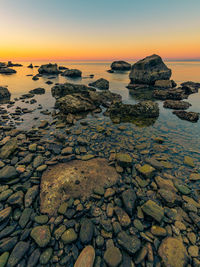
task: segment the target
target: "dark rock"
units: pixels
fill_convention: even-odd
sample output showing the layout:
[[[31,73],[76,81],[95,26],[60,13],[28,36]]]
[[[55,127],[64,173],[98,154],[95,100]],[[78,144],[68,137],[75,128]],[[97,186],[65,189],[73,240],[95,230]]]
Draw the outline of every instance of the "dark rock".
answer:
[[[137,198],[135,193],[133,189],[129,189],[125,190],[122,194],[122,199],[126,210],[129,215],[132,216],[134,208],[135,208],[135,204],[136,198]]]
[[[45,89],[43,88],[36,88],[31,90],[30,89],[29,93],[34,94],[45,94]]]
[[[122,255],[119,249],[119,248],[112,246],[114,247],[111,247],[107,248],[107,249],[104,254],[104,259],[108,266],[111,267],[115,267],[119,266],[120,262],[121,264],[122,259]]]
[[[80,239],[83,244],[87,244],[90,243],[93,237],[94,227],[92,221],[88,219],[84,219],[82,223],[81,224],[80,235]]]
[[[37,226],[32,229],[31,233],[31,237],[32,237],[39,247],[46,247],[50,241],[51,237],[51,232],[50,234],[49,226],[45,225],[41,226]]]
[[[0,152],[0,158],[5,159],[9,158],[16,150],[18,148],[17,139],[15,138],[10,139],[1,149]]]
[[[40,186],[36,185],[28,189],[25,195],[24,202],[25,207],[27,207],[27,208],[31,206],[34,201],[36,197],[39,193],[39,187]]]
[[[11,207],[8,207],[0,211],[0,222],[1,222],[7,219],[10,215],[12,210]]]
[[[89,83],[89,86],[95,87],[102,90],[108,90],[109,88],[109,81],[108,81],[105,79],[101,78],[95,81],[96,82]]]
[[[178,111],[173,111],[173,115],[174,114],[178,117],[183,120],[186,120],[192,122],[197,122],[199,119],[199,113],[194,112]]]
[[[15,167],[7,165],[1,169],[0,170],[0,182],[8,182],[12,180],[17,177],[17,173]]]
[[[30,68],[33,68],[32,62],[31,64],[26,67]]]
[[[154,85],[155,81],[158,80],[169,80],[171,76],[171,70],[167,68],[167,67],[163,62],[160,56],[153,54],[155,55],[149,56],[137,62],[132,66],[131,71],[129,77],[131,81],[131,83],[138,83]]]
[[[42,74],[59,74],[60,72],[58,69],[58,68],[57,64],[53,64],[49,63],[50,64],[41,65],[39,69],[38,70],[39,73]]]
[[[156,80],[154,86],[160,88],[164,89],[168,88],[172,88],[176,86],[176,83],[172,80]]]
[[[127,235],[127,233],[123,231],[121,231],[117,236],[117,241],[119,245],[131,255],[135,254],[140,248],[141,246],[141,241],[135,236],[131,236]]]
[[[177,110],[183,110],[187,109],[192,105],[188,102],[175,100],[167,100],[165,101],[164,102],[163,107]]]
[[[22,64],[14,63],[13,64],[10,60],[9,62],[8,60],[7,67],[19,67],[24,66]]]
[[[30,243],[21,241],[17,243],[12,252],[9,258],[7,263],[7,267],[13,267],[17,265],[17,264],[23,257],[29,249],[29,244]]]
[[[143,212],[150,216],[154,219],[159,222],[161,222],[164,217],[164,212],[163,208],[153,201],[151,200],[149,200],[143,204],[141,208],[142,208]]]
[[[16,192],[9,197],[7,201],[10,205],[21,206],[19,207],[23,206],[23,199],[24,195],[23,191],[18,191]]]
[[[119,222],[122,227],[127,227],[129,226],[131,222],[130,218],[126,212],[121,208],[119,207],[115,207],[115,209],[114,210],[117,216]]]
[[[10,99],[11,94],[10,94],[9,90],[5,87],[1,87],[0,85],[0,101],[6,99]]]
[[[16,70],[9,68],[0,68],[0,74],[4,74],[8,75],[16,73]]]
[[[157,98],[155,99],[166,100],[180,100],[184,99],[188,97],[185,93],[185,91],[181,88],[173,88],[175,89],[163,90],[154,90],[153,93],[153,97]]]
[[[44,265],[48,264],[48,263],[50,260],[53,253],[53,249],[52,248],[48,248],[44,251],[43,252],[40,257],[40,264]]]
[[[131,69],[131,64],[127,63],[129,62],[121,61],[115,61],[113,62],[112,62],[111,66],[111,70],[123,71],[127,71]]]
[[[32,211],[32,209],[30,208],[25,208],[23,211],[19,220],[19,224],[21,228],[25,228],[25,227],[27,224],[30,218]]]
[[[82,76],[82,72],[80,70],[76,69],[68,69],[64,71],[61,75],[61,76],[65,76],[73,78],[81,77]]]
[[[16,237],[12,237],[11,239],[11,237],[5,238],[0,240],[0,253],[8,251],[11,251],[12,249],[16,244],[18,240],[18,239],[17,235]]]
[[[35,249],[29,257],[28,259],[27,266],[28,267],[32,267],[37,266],[40,256],[40,251],[37,247],[37,249]]]

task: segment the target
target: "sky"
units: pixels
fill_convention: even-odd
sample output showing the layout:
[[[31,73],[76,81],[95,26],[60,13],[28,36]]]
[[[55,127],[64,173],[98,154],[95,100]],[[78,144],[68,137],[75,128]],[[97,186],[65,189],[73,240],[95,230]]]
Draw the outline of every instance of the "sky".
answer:
[[[112,60],[135,60],[155,53],[161,56],[165,59],[200,59],[200,0],[0,0],[0,23],[1,27],[0,34],[0,60]]]

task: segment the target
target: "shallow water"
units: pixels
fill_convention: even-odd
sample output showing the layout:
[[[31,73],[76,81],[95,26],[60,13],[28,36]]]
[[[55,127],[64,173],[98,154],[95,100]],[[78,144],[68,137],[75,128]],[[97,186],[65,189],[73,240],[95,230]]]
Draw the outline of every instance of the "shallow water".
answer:
[[[199,136],[200,126],[200,122],[194,123],[181,120],[172,114],[171,110],[163,108],[163,103],[158,101],[160,109],[160,115],[154,124],[148,127],[142,127],[129,123],[125,123],[126,129],[123,131],[116,130],[119,125],[113,125],[110,121],[110,119],[105,117],[100,114],[95,117],[89,115],[87,119],[90,125],[95,125],[99,124],[111,128],[114,132],[111,137],[107,137],[103,136],[96,145],[103,154],[104,149],[101,148],[102,144],[106,142],[107,146],[117,148],[119,143],[123,144],[125,150],[133,153],[132,142],[135,145],[141,144],[144,148],[140,149],[142,154],[146,157],[155,153],[152,140],[157,136],[164,136],[166,151],[162,151],[169,156],[169,161],[173,163],[173,171],[178,171],[178,175],[185,175],[184,180],[191,170],[187,169],[180,170],[181,163],[185,154],[193,157],[195,161],[197,170],[200,168],[199,159],[200,161],[200,140]],[[46,88],[46,94],[33,97],[37,100],[37,103],[31,105],[20,100],[10,110],[14,110],[16,106],[25,107],[36,110],[32,113],[23,115],[24,122],[20,124],[16,127],[26,129],[39,124],[41,119],[45,119],[49,120],[49,116],[42,115],[37,107],[40,103],[44,109],[53,111],[55,101],[51,94],[51,88],[53,84],[48,86],[45,82],[49,79],[42,77],[37,81],[33,81],[31,76],[25,76],[29,74],[37,75],[37,68],[31,69],[27,68],[28,62],[18,62],[23,64],[23,67],[15,67],[17,73],[9,76],[3,75],[0,76],[0,86],[7,86],[12,95],[12,99],[16,98],[34,88],[41,87]],[[71,68],[79,68],[83,73],[83,79],[70,79],[60,76],[50,80],[54,83],[58,83],[71,82],[87,84],[90,82],[102,77],[110,81],[110,91],[121,94],[124,102],[133,104],[138,101],[133,95],[129,94],[129,90],[126,87],[129,82],[128,72],[122,73],[115,73],[111,74],[105,71],[109,68],[110,63],[96,62],[56,62],[61,66],[65,66]],[[200,62],[166,62],[167,66],[172,69],[172,79],[179,84],[184,81],[190,80],[196,82],[200,82]],[[187,99],[192,105],[189,110],[197,112],[200,112],[200,92],[191,96]],[[86,129],[84,134],[92,136],[93,131]],[[87,78],[90,74],[94,74],[94,79]],[[35,62],[34,65],[40,65],[45,62]],[[34,120],[34,117],[39,117],[39,120]],[[74,127],[79,128],[79,123]]]

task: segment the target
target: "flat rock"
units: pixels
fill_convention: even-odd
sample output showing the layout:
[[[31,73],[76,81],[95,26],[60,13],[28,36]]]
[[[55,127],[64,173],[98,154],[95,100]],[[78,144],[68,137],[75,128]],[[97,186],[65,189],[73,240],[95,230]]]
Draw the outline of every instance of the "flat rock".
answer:
[[[95,251],[93,247],[91,246],[86,246],[81,252],[76,261],[74,267],[93,267],[94,262],[95,258]]]
[[[185,247],[181,240],[171,237],[166,237],[162,242],[159,248],[158,253],[162,260],[162,262],[164,266],[173,267],[183,267],[187,265],[188,259],[188,255]]]
[[[6,159],[10,157],[10,155],[12,155],[18,147],[17,140],[16,138],[13,138],[11,139],[1,148],[0,153],[0,158]]]
[[[178,110],[183,110],[187,109],[192,105],[188,102],[175,100],[168,100],[164,101],[163,107],[164,106],[166,108]]]
[[[153,201],[152,200],[148,200],[147,202],[143,204],[141,208],[142,208],[143,212],[144,212],[148,215],[152,217],[154,219],[159,222],[161,222],[164,216],[164,212],[163,208]]]
[[[183,120],[186,120],[192,122],[197,122],[199,119],[199,113],[194,112],[178,111],[173,111],[173,115],[174,114],[178,117]]]
[[[12,180],[17,177],[17,173],[15,167],[7,165],[1,169],[0,170],[0,182],[8,182]]]
[[[118,233],[117,237],[117,241],[119,245],[123,247],[123,249],[127,251],[130,255],[133,255],[135,253],[140,249],[141,245],[141,241],[135,236],[129,236],[126,232],[122,231],[119,233]]]
[[[81,197],[89,197],[97,186],[102,186],[102,187],[106,185],[110,186],[116,183],[119,178],[119,176],[114,167],[109,166],[107,160],[100,158],[96,158],[89,160],[85,161],[77,160],[73,160],[69,162],[59,164],[55,166],[50,166],[43,174],[40,187],[41,190],[40,193],[41,212],[51,214],[57,213],[57,209],[59,208],[60,204],[70,197],[78,198]]]

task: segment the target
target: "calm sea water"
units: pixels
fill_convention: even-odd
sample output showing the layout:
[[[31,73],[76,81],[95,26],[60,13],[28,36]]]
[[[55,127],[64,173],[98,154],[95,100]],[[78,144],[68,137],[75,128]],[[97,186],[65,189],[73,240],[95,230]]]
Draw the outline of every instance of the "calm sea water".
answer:
[[[156,136],[160,135],[167,136],[168,144],[176,150],[177,148],[186,154],[194,156],[198,163],[200,155],[200,140],[199,136],[200,128],[200,122],[196,123],[187,122],[179,119],[174,115],[173,115],[171,110],[165,109],[163,107],[163,102],[158,101],[160,108],[160,115],[153,126],[140,128],[135,125],[127,124],[129,129],[143,136]],[[7,86],[12,95],[12,99],[18,97],[22,94],[26,93],[30,90],[38,87],[42,87],[46,89],[46,95],[36,96],[37,103],[31,105],[17,100],[15,107],[11,108],[10,112],[17,106],[35,109],[34,113],[23,115],[24,122],[18,126],[18,127],[27,129],[40,122],[33,119],[38,116],[41,119],[48,119],[48,118],[40,114],[40,110],[37,109],[39,103],[43,108],[52,111],[54,106],[55,101],[51,94],[51,87],[54,85],[47,85],[45,82],[49,79],[42,77],[37,81],[33,81],[31,77],[27,74],[37,74],[37,68],[32,69],[26,68],[29,63],[21,62],[24,67],[15,67],[17,73],[9,76],[3,75],[0,76],[0,86]],[[61,76],[52,79],[53,83],[58,83],[71,82],[87,84],[90,82],[102,77],[110,81],[110,91],[121,94],[124,102],[133,104],[138,101],[135,97],[131,95],[126,87],[129,82],[128,72],[111,74],[105,71],[109,69],[110,63],[96,62],[57,62],[58,65],[65,66],[69,68],[77,68],[81,70],[84,78],[72,80]],[[178,84],[184,81],[189,81],[200,82],[200,62],[166,62],[167,66],[172,69],[172,79]],[[197,112],[200,112],[200,92],[190,96],[187,101],[189,101],[192,105],[189,110]],[[40,65],[45,62],[34,62],[34,65]],[[94,74],[94,79],[87,78],[90,74]]]

